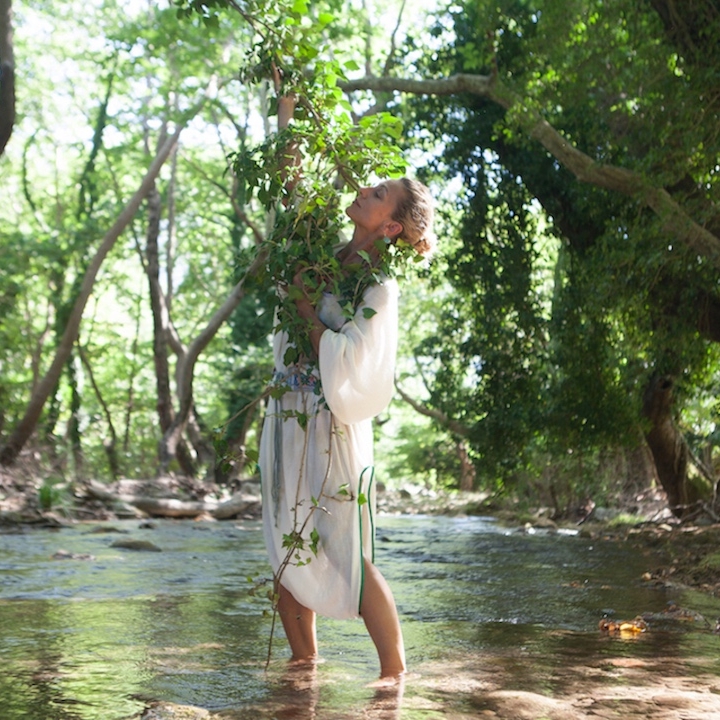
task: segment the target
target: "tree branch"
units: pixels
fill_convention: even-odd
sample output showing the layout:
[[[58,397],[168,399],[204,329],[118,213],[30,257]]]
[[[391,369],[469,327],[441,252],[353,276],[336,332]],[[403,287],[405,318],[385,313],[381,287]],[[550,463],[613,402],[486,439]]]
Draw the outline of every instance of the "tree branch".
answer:
[[[693,220],[665,189],[653,186],[639,174],[624,168],[600,163],[578,149],[535,111],[524,106],[521,99],[491,76],[458,74],[446,78],[422,80],[382,77],[367,77],[341,84],[341,88],[346,92],[363,90],[444,96],[465,93],[484,97],[508,110],[512,108],[521,126],[527,134],[538,142],[580,181],[631,197],[651,209],[660,220],[664,231],[696,253],[706,258],[716,267],[720,268],[720,238]]]
[[[415,410],[420,414],[435,420],[443,427],[453,433],[462,437],[467,437],[470,431],[469,427],[457,421],[450,418],[444,413],[437,409],[428,407],[415,400],[405,393],[400,386],[396,379],[395,387],[402,400],[406,402]]]
[[[245,295],[245,281],[257,274],[267,261],[268,251],[265,249],[260,251],[241,279],[232,290],[222,305],[215,312],[204,329],[192,342],[184,355],[178,357],[177,377],[177,391],[181,407],[161,442],[160,457],[161,468],[166,469],[171,459],[175,456],[178,444],[192,408],[193,394],[194,365],[202,352]]]

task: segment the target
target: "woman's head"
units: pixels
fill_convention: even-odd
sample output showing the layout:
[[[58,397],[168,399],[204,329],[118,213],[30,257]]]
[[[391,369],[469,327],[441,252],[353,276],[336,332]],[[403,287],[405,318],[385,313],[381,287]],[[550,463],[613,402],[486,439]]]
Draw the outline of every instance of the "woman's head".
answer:
[[[434,213],[433,200],[427,187],[417,181],[404,178],[399,180],[390,180],[382,182],[375,186],[360,189],[356,199],[345,212],[355,224],[355,235],[373,239],[385,236],[393,240],[401,239],[409,244],[419,253],[424,256],[432,254],[437,243],[432,229]]]
[[[434,202],[429,190],[426,186],[418,181],[403,177],[399,182],[404,190],[392,215],[393,219],[402,225],[402,229],[398,237],[409,244],[420,254],[424,256],[430,256],[435,252],[437,240],[433,230],[434,214]]]

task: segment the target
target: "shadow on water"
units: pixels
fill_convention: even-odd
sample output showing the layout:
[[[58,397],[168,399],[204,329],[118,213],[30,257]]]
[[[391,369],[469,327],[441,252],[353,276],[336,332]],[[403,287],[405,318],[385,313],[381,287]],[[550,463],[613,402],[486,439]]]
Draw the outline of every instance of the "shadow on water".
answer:
[[[662,713],[684,707],[682,718],[720,717],[720,638],[700,621],[653,628],[642,634],[626,637],[602,635],[596,626],[605,611],[624,619],[646,612],[660,616],[671,599],[713,620],[720,614],[720,601],[711,597],[649,585],[640,578],[660,561],[620,542],[593,541],[570,535],[531,535],[504,531],[490,520],[479,518],[391,517],[378,520],[378,563],[392,586],[403,624],[410,674],[402,687],[369,688],[377,672],[376,656],[361,621],[320,620],[318,631],[324,662],[310,668],[288,668],[285,641],[279,635],[269,668],[264,670],[270,630],[266,601],[249,595],[253,583],[268,574],[259,524],[159,522],[146,529],[133,521],[0,536],[0,644],[4,666],[0,678],[0,719],[5,720],[121,720],[144,717],[223,718],[234,720],[274,718],[412,720],[447,717],[552,718],[614,717],[620,703],[623,717],[680,717]],[[163,552],[133,552],[112,546],[120,538],[151,540]]]

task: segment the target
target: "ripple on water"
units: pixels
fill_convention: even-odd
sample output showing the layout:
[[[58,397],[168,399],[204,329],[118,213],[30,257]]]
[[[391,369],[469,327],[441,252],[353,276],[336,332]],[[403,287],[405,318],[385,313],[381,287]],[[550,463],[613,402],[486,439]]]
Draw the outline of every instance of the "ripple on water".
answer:
[[[0,537],[0,635],[4,671],[0,676],[0,702],[8,719],[117,720],[138,715],[148,700],[205,708],[228,718],[311,717],[315,718],[394,717],[393,701],[366,687],[378,672],[376,655],[361,621],[319,620],[318,633],[324,661],[310,678],[286,675],[288,652],[279,632],[268,672],[264,671],[271,620],[263,614],[268,602],[249,596],[251,586],[268,576],[260,524],[164,522],[149,530],[133,522],[118,523],[125,536],[154,542],[163,552],[147,553],[110,548],[115,533],[88,533],[84,527]],[[421,676],[408,683],[401,699],[403,718],[477,717],[482,711],[505,712],[498,692],[572,696],[578,686],[604,693],[636,678],[649,683],[655,671],[693,678],[714,692],[707,673],[718,675],[718,637],[697,627],[676,632],[649,632],[631,641],[601,635],[596,628],[603,611],[612,608],[618,618],[662,610],[672,598],[714,619],[720,612],[717,599],[689,594],[679,595],[641,582],[649,561],[620,543],[592,542],[576,536],[510,534],[486,518],[392,517],[378,520],[377,561],[393,589],[403,624],[409,665]],[[58,548],[90,560],[51,559]]]

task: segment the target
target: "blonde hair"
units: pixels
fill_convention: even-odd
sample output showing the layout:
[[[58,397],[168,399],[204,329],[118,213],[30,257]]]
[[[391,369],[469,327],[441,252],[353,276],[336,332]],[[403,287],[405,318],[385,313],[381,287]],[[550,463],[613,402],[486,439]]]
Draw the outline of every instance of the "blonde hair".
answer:
[[[411,245],[421,256],[428,257],[435,252],[437,244],[437,239],[433,230],[434,212],[434,201],[428,188],[421,182],[407,178],[401,178],[401,182],[405,192],[403,198],[399,201],[392,218],[404,226],[399,238]]]

